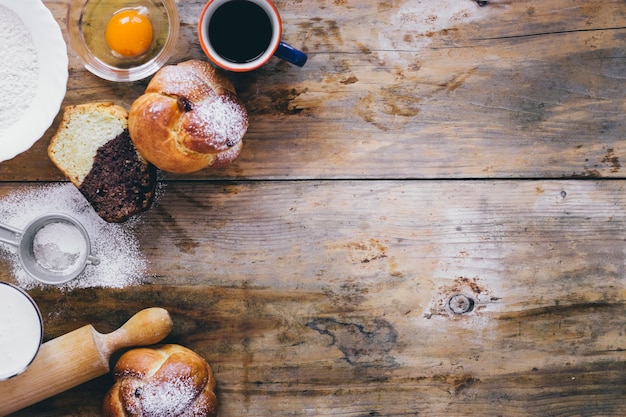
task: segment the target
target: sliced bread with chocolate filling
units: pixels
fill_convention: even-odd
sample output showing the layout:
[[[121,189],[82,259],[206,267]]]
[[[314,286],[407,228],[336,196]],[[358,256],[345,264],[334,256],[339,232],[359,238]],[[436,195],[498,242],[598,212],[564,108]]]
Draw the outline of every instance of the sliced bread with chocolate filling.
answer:
[[[128,112],[123,107],[109,103],[89,103],[66,107],[59,128],[49,144],[48,153],[51,160],[80,191],[89,202],[100,217],[111,223],[123,222],[132,216],[149,208],[153,201],[156,185],[156,168],[142,157],[135,148],[128,133]]]

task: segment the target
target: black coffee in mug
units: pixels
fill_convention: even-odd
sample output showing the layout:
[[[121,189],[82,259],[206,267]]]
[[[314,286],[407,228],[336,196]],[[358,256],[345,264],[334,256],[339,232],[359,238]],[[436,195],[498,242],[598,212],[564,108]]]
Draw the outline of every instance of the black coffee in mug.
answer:
[[[218,7],[210,18],[207,31],[208,37],[216,53],[226,60],[235,63],[245,63],[253,61],[262,55],[270,45],[273,31],[271,19],[259,5],[245,0],[234,0],[225,3]]]

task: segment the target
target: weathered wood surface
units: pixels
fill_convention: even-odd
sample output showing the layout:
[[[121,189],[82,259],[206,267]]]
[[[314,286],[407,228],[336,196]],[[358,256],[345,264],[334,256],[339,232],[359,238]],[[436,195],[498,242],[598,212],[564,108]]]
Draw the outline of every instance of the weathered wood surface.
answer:
[[[626,1],[568,0],[492,2],[483,8],[471,0],[413,1],[290,0],[276,2],[283,15],[285,40],[309,53],[308,65],[300,69],[276,60],[255,73],[230,75],[252,116],[242,155],[232,167],[183,176],[163,175],[164,189],[156,205],[141,217],[136,229],[148,266],[144,284],[120,289],[90,288],[65,291],[50,287],[29,290],[43,311],[47,340],[92,323],[101,332],[112,331],[140,309],[157,305],[169,309],[175,326],[167,341],[185,345],[205,356],[215,370],[221,417],[286,415],[567,416],[621,416],[626,408],[626,186],[621,165],[625,155]],[[63,178],[47,158],[46,148],[60,117],[33,149],[0,165],[0,195]],[[99,80],[83,69],[70,49],[70,77],[65,105],[105,99],[128,107],[145,87],[146,81],[122,85]],[[107,375],[22,411],[19,416],[96,416],[112,378]],[[179,0],[183,35],[174,62],[203,56],[196,39],[195,22],[204,2]],[[448,301],[459,293],[474,301],[472,311],[453,314]],[[45,0],[64,28],[67,0]],[[0,280],[13,281],[7,261],[0,258]]]
[[[175,328],[168,341],[187,345],[207,358],[215,369],[222,416],[266,415],[621,415],[626,399],[624,246],[626,199],[621,181],[381,181],[312,181],[308,182],[263,182],[215,184],[200,182],[170,184],[156,208],[143,216],[138,231],[142,248],[151,262],[147,284],[123,289],[82,289],[66,293],[50,288],[30,291],[45,312],[47,337],[55,337],[85,323],[94,323],[100,331],[110,331],[138,308],[155,305],[170,310]],[[94,415],[111,380],[107,376],[24,411],[21,415]],[[446,306],[451,296],[462,294],[474,301],[473,311],[456,315]],[[2,280],[12,279],[6,272],[0,273]],[[3,193],[14,186],[0,186]]]
[[[624,84],[626,77],[626,3],[622,0],[592,0],[509,1],[480,7],[472,0],[420,1],[299,0],[277,2],[284,18],[284,40],[310,53],[307,65],[302,70],[276,59],[258,72],[230,75],[252,117],[242,156],[229,170],[198,173],[189,177],[308,178],[355,177],[410,178],[624,177],[620,167],[626,153]],[[71,71],[66,105],[106,99],[128,107],[143,92],[145,81],[125,86],[100,80],[83,70],[70,50]],[[18,180],[62,179],[44,155],[52,130],[29,152],[0,166],[1,178]],[[197,41],[196,23],[203,1],[179,1],[182,29],[180,47],[172,62],[204,57]],[[63,25],[68,0],[46,0]],[[33,158],[43,163],[31,165]]]

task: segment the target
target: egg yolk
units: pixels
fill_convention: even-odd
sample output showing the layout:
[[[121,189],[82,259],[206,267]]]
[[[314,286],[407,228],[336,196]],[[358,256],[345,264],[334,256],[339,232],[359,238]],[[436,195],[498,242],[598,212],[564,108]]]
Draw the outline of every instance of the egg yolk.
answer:
[[[105,32],[105,39],[110,49],[117,54],[127,57],[139,55],[148,49],[152,41],[153,30],[152,25],[148,17],[139,13],[137,10],[130,9],[117,12],[112,16],[107,25]]]

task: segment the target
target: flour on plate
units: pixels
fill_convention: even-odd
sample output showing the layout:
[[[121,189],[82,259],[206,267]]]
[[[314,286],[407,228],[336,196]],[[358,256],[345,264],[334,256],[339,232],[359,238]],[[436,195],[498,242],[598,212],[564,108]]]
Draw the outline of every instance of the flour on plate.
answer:
[[[0,61],[0,139],[4,130],[17,122],[30,105],[35,95],[38,83],[39,69],[38,59],[32,38],[27,28],[19,17],[11,10],[4,6],[0,5],[0,50],[2,54]]]

